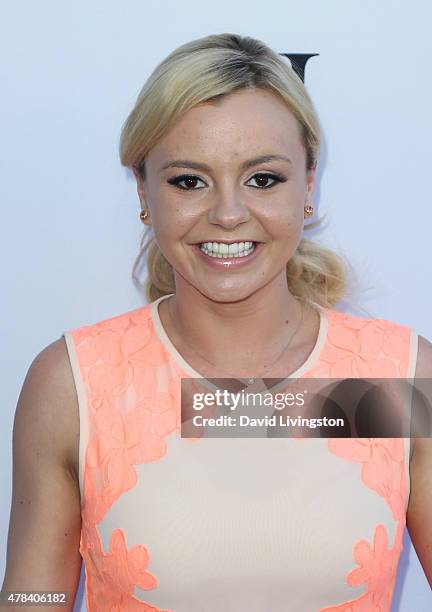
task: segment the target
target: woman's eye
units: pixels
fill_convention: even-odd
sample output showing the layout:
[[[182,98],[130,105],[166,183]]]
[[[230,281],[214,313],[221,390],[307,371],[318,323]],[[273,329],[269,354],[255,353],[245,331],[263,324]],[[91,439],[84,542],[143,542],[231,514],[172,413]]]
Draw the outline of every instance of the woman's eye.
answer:
[[[182,175],[168,179],[168,183],[177,186],[181,189],[186,190],[196,190],[194,187],[197,181],[203,182],[199,177],[192,175]],[[186,186],[179,185],[184,182]]]
[[[283,179],[279,175],[268,173],[259,173],[261,174],[256,174],[250,179],[253,180],[258,180],[258,185],[263,189],[268,189],[272,187],[277,183],[282,181]],[[273,180],[273,181],[270,185],[266,184],[263,184],[263,180],[265,183],[269,178]]]

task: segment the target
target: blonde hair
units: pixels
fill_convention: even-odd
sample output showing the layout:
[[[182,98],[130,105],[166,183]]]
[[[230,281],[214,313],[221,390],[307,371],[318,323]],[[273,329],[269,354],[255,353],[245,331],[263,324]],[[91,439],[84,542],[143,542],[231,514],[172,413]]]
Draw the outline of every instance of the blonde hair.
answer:
[[[198,103],[213,102],[237,90],[254,87],[270,90],[279,95],[298,120],[306,153],[307,169],[311,169],[318,159],[321,139],[318,118],[308,93],[302,81],[288,63],[261,41],[251,37],[228,33],[211,35],[185,43],[170,53],[154,70],[139,93],[135,105],[122,127],[119,150],[121,163],[127,167],[133,167],[145,180],[145,157],[152,148],[174,125],[181,116]],[[308,239],[302,237],[296,251],[287,264],[287,281],[290,293],[309,303],[331,308],[345,296],[348,286],[347,264],[342,257]],[[149,225],[142,236],[139,253],[134,263],[132,277],[135,283],[141,287],[137,272],[143,256],[147,253],[147,278],[144,285],[147,300],[152,301],[161,296],[176,292],[173,269],[160,250]],[[305,226],[305,230],[319,225],[320,221]]]

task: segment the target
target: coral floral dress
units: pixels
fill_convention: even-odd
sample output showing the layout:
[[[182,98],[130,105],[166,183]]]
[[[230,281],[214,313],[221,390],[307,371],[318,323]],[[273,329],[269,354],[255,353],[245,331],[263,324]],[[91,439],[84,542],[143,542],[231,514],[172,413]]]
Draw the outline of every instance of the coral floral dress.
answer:
[[[157,306],[167,295],[151,303],[103,321],[73,329],[64,333],[78,396],[80,425],[79,460],[82,524],[80,551],[85,563],[87,609],[91,612],[389,612],[402,546],[410,486],[409,474],[410,438],[212,438],[190,439],[180,437],[180,379],[200,377],[178,352],[163,329]],[[419,335],[406,325],[342,313],[334,309],[320,308],[320,330],[313,350],[305,362],[290,378],[414,377]]]

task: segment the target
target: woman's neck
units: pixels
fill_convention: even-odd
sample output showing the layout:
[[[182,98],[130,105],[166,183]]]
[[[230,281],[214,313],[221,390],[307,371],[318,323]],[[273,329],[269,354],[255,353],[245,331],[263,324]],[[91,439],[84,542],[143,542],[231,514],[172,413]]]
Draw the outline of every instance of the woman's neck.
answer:
[[[208,299],[192,287],[178,289],[175,295],[161,302],[159,309],[159,315],[166,332],[177,349],[190,364],[198,371],[202,371],[207,361],[207,372],[211,363],[220,367],[218,374],[231,371],[233,376],[249,376],[252,370],[258,374],[273,364],[280,354],[285,360],[279,364],[280,371],[285,371],[288,362],[294,364],[292,371],[306,359],[317,338],[319,326],[319,315],[314,308],[307,306],[293,296],[281,283],[280,287],[264,288],[245,299],[232,302],[218,302]]]

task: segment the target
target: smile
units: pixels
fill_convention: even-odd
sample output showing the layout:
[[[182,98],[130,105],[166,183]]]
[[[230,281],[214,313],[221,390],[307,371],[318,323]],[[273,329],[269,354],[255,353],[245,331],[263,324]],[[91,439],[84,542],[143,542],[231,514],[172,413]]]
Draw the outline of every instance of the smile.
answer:
[[[208,242],[200,243],[200,249],[206,254],[215,258],[226,258],[246,257],[254,251],[256,243],[252,241],[243,241],[241,242],[236,242],[228,244],[221,242]]]
[[[229,244],[220,242],[205,242],[192,245],[193,249],[200,259],[210,267],[222,269],[234,269],[241,268],[248,265],[252,261],[258,257],[266,243],[250,241],[243,241]]]

